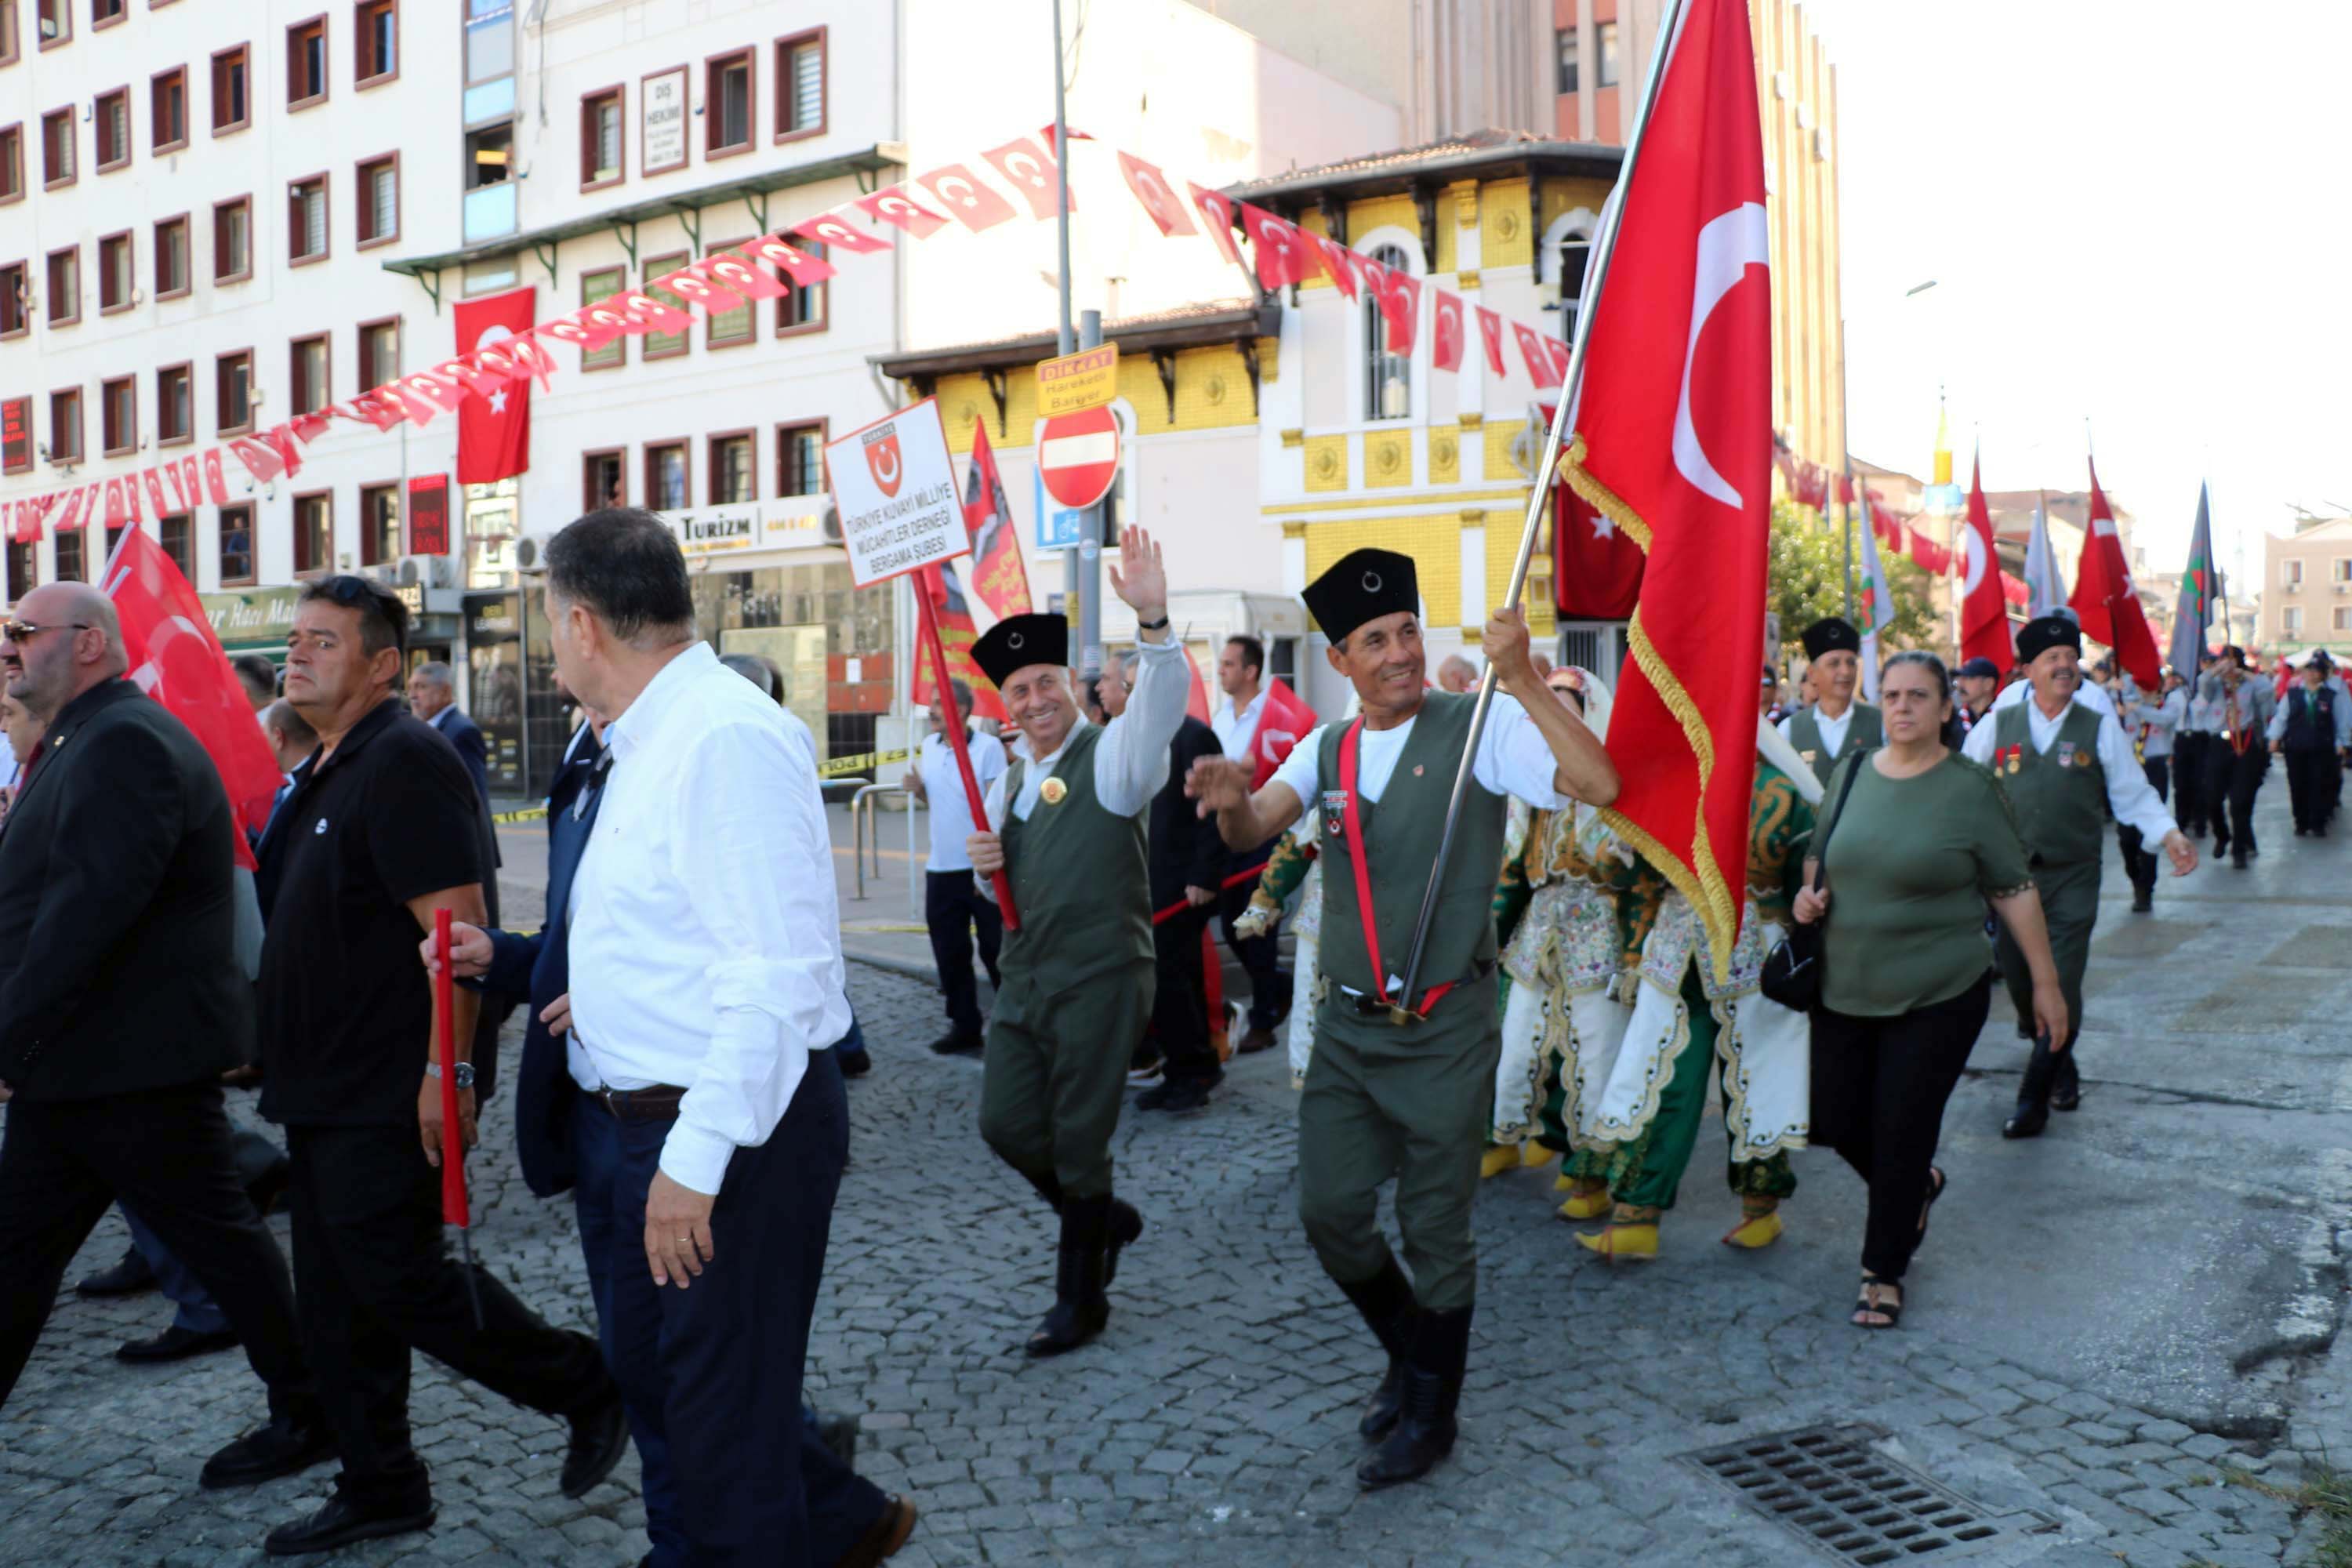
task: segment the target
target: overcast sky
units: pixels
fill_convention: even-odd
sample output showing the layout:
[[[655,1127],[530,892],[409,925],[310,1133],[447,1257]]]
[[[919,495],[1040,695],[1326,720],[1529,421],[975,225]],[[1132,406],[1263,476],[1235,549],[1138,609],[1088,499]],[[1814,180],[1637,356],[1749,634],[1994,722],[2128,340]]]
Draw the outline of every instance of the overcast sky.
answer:
[[[2330,513],[2352,510],[2352,140],[2340,75],[2352,52],[2352,2],[2267,0],[2235,8],[2159,0],[1979,0],[1963,8],[1916,0],[1813,0],[1804,9],[1837,66],[1851,447],[1859,458],[1927,476],[1940,382],[1949,395],[1958,479],[1966,483],[1971,437],[1981,437],[1987,488],[2081,487],[2088,416],[2105,487],[2137,516],[2152,568],[2179,570],[2201,477],[2210,477],[2221,564],[2233,568],[2234,530],[2259,572],[2262,533],[2292,531],[2291,501]],[[1938,287],[1906,301],[1905,290],[1933,277]]]

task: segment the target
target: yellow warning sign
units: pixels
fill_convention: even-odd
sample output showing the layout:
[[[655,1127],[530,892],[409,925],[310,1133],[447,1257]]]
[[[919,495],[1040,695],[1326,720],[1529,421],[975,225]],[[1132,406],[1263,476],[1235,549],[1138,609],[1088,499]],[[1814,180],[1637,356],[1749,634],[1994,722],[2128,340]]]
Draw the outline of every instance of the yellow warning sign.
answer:
[[[1036,370],[1038,392],[1037,414],[1047,418],[1109,405],[1118,394],[1118,351],[1115,342],[1038,363]]]

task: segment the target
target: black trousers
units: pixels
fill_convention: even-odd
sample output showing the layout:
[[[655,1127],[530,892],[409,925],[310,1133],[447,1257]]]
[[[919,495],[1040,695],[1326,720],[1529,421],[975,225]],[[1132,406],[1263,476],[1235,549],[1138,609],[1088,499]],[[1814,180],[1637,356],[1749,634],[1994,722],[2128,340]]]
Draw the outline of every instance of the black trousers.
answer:
[[[1203,938],[1210,910],[1205,907],[1185,910],[1153,928],[1156,977],[1151,1022],[1162,1055],[1164,1078],[1171,1082],[1214,1083],[1222,1078],[1222,1065],[1210,1040],[1211,1024],[1205,1006]]]
[[[1246,911],[1255,883],[1247,880],[1222,890],[1218,908],[1224,926],[1226,945],[1250,978],[1251,991],[1247,1017],[1252,1029],[1275,1030],[1287,1010],[1291,988],[1280,979],[1277,927],[1261,937],[1236,939],[1232,935],[1234,922]],[[1265,846],[1259,851],[1235,856],[1235,869],[1265,860]]]
[[[2176,821],[2192,836],[2201,835],[2209,826],[2206,767],[2208,737],[2203,732],[2182,731],[2176,733],[2170,771],[2173,784],[2172,801]]]
[[[218,1084],[200,1084],[87,1101],[13,1100],[0,1148],[0,1405],[5,1405],[55,1301],[66,1268],[110,1205],[119,1198],[129,1204],[206,1289],[238,1335],[255,1372],[268,1387],[272,1415],[310,1415],[310,1381],[300,1351],[293,1291],[285,1258],[248,1199],[236,1166],[231,1131]]]
[[[2323,831],[2334,805],[2333,774],[2336,759],[2332,749],[2314,748],[2283,752],[2289,787],[2294,826],[2300,831]]]
[[[1956,997],[1895,1017],[1859,1017],[1818,1007],[1811,1016],[1811,1142],[1833,1148],[1869,1185],[1862,1266],[1884,1280],[1900,1280],[1917,1245],[1919,1218],[1927,1193],[1944,1111],[1990,1009],[1990,973]]]
[[[553,1415],[592,1408],[614,1392],[593,1337],[551,1327],[523,1304],[485,1267],[473,1269],[484,1322],[476,1327],[463,1268],[449,1256],[440,1212],[440,1173],[426,1162],[415,1127],[289,1127],[295,1271],[304,1341],[342,1462],[341,1489],[362,1507],[414,1510],[430,1503],[430,1478],[411,1443],[407,1405],[413,1349],[516,1403]]]
[[[2144,893],[2153,889],[2158,875],[2159,857],[2156,851],[2147,848],[2139,829],[2126,825],[2118,825],[2118,838],[2126,876],[2137,889]],[[2144,773],[2161,802],[2167,799],[2170,771],[2170,757],[2143,758]]]
[[[2208,800],[2214,828],[2214,849],[2216,856],[2235,849],[2252,854],[2256,847],[2252,826],[2252,806],[2269,768],[2270,752],[2258,734],[2240,752],[2226,736],[2210,736],[2207,748]]]
[[[976,982],[971,962],[973,931],[977,930],[980,952],[992,986],[1001,984],[998,963],[1003,931],[1002,916],[995,905],[979,892],[971,871],[926,872],[925,911],[929,935],[949,1016],[957,1034],[978,1037],[982,1032]]]

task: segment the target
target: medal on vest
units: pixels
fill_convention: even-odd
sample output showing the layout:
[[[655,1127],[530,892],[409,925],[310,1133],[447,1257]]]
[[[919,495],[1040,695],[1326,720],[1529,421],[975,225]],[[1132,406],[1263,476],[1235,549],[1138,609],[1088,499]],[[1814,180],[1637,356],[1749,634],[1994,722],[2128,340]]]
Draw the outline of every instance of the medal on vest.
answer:
[[[1321,813],[1327,835],[1339,837],[1344,831],[1343,817],[1351,796],[1349,791],[1333,789],[1321,792]]]
[[[1045,804],[1051,805],[1059,805],[1066,797],[1067,786],[1060,777],[1048,776],[1040,786],[1040,797]]]
[[[1800,752],[1801,759],[1809,766],[1816,765],[1818,752],[1811,748]]]
[[[2062,740],[2059,742],[2059,764],[2063,767],[2070,768],[2078,765],[2077,749],[2074,742]]]

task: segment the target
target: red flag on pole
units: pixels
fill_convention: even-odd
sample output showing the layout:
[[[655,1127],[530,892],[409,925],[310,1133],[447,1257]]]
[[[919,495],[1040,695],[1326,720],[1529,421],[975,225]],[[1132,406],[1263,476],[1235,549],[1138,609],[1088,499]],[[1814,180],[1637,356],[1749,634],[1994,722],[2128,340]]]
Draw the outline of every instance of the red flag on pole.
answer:
[[[1186,710],[1187,715],[1205,724],[1213,723],[1213,710],[1200,670],[1188,646],[1184,653],[1189,682]]]
[[[1262,788],[1298,742],[1317,726],[1317,715],[1281,679],[1276,678],[1268,685],[1250,750],[1255,767],[1252,789]]]
[[[1032,603],[1016,526],[982,421],[976,426],[962,509],[972,547],[972,583],[979,598],[998,619],[1031,612]]]
[[[973,710],[982,716],[1003,721],[1008,717],[993,683],[985,678],[971,657],[971,648],[979,633],[953,570],[943,566],[935,573],[916,573],[915,593],[927,595],[927,623],[935,626],[944,663],[950,678],[963,679],[973,694]],[[943,700],[934,678],[937,663],[918,658],[911,694],[913,703],[939,707]]]
[[[969,614],[963,616],[967,633],[958,668],[943,649],[940,616],[950,602],[961,605],[950,573],[936,563],[916,569],[913,586],[919,611],[919,630],[933,677],[930,688],[960,771],[974,831],[987,831],[985,798],[971,763],[964,724],[954,700],[950,674],[964,679],[976,696],[984,689],[989,692],[1002,716],[1003,707],[992,682],[981,678],[970,655]],[[1021,924],[1007,871],[1001,869],[991,875],[998,906],[1007,930],[1018,931]]]
[[[1964,525],[1958,535],[1962,574],[1961,653],[1963,659],[1985,656],[2005,673],[2014,664],[2014,650],[1994,544],[1994,532],[1981,486],[1980,453],[1972,463],[1972,477]],[[1914,530],[1906,531],[1914,542],[1923,537]],[[1920,557],[1916,542],[1912,550],[1916,561]]]
[[[1121,151],[1118,155],[1119,165],[1132,194],[1164,237],[1192,234],[1194,226],[1160,168]]]
[[[528,375],[518,376],[488,396],[464,396],[458,408],[457,479],[459,484],[488,483],[525,472],[530,466],[531,384]],[[516,354],[518,364],[531,365],[520,354],[543,352],[534,343],[523,350],[535,319],[535,289],[528,286],[478,300],[456,302],[456,353],[462,357],[488,347]]]
[[[1555,485],[1554,538],[1556,607],[1560,615],[1576,619],[1622,620],[1632,616],[1639,603],[1646,557],[1630,531],[1622,528],[1565,484]]]
[[[1254,244],[1256,273],[1261,286],[1269,290],[1305,281],[1310,265],[1299,228],[1284,218],[1244,202],[1240,208],[1245,230]]]
[[[2112,647],[2119,663],[2145,690],[2155,691],[2161,682],[2161,660],[2130,576],[2112,510],[2096,479],[2093,462],[2087,531],[2070,604],[2079,616],[2084,634]]]
[[[1578,493],[1645,549],[1644,582],[1626,635],[1633,657],[1619,689],[1610,738],[1622,782],[1609,821],[1687,897],[1703,922],[1718,974],[1726,972],[1741,918],[1755,750],[1757,650],[1762,646],[1772,452],[1769,247],[1756,70],[1746,0],[1686,0],[1654,68],[1660,75],[1627,160],[1602,291],[1592,302],[1580,385],[1571,392],[1573,442],[1562,468]]]
[[[128,530],[101,575],[101,589],[113,603],[121,626],[130,679],[163,705],[197,738],[219,773],[240,827],[235,847],[237,863],[250,869],[255,865],[247,837],[265,826],[281,776],[276,760],[252,715],[251,706],[217,639],[200,599],[167,553],[142,530]]]

